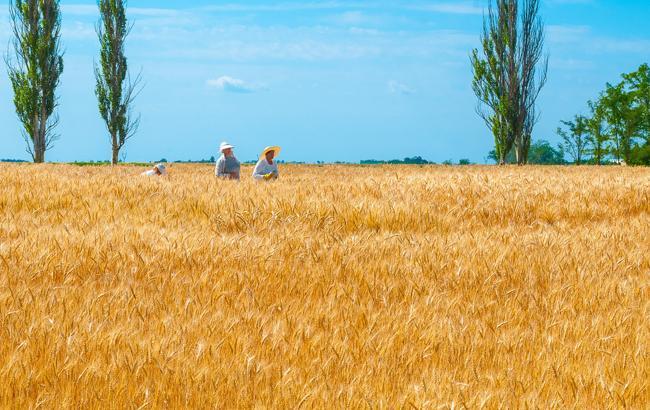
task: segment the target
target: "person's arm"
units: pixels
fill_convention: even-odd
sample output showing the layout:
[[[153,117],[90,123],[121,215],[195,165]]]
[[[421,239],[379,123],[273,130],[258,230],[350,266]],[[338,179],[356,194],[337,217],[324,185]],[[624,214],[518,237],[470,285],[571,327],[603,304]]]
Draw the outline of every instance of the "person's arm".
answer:
[[[225,159],[224,157],[220,157],[217,162],[216,165],[216,176],[219,177],[226,177],[227,175],[225,172]]]
[[[263,166],[263,161],[261,160],[259,161],[258,161],[255,167],[253,174],[253,178],[257,180],[263,180],[265,176],[262,172]]]

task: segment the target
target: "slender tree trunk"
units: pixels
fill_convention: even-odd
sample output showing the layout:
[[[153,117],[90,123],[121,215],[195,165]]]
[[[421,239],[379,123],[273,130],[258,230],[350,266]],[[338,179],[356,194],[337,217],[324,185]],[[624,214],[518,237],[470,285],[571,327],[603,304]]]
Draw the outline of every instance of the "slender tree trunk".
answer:
[[[45,162],[45,154],[47,147],[46,132],[47,134],[47,119],[48,117],[47,112],[47,108],[44,101],[41,104],[40,116],[39,121],[39,127],[36,131],[37,136],[39,141],[39,149],[36,154],[38,159],[36,162],[42,163]]]
[[[35,153],[34,162],[37,163],[44,163],[45,161],[44,153],[43,150],[39,149],[39,151]]]
[[[120,146],[115,143],[113,143],[112,146],[112,165],[117,165],[119,161],[119,156]],[[116,140],[116,136],[113,136],[113,140],[115,141]]]

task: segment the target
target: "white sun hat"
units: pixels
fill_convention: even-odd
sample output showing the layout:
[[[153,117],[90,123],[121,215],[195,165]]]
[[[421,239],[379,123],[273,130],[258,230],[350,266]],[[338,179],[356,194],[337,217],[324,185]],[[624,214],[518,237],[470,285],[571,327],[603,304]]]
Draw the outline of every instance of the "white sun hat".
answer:
[[[274,158],[277,158],[279,155],[281,151],[281,147],[277,146],[269,146],[265,148],[261,154],[260,159],[264,159],[267,153],[271,151],[274,151],[275,155],[274,154]]]
[[[153,167],[159,171],[161,175],[167,175],[167,170],[164,164],[158,164]]]
[[[233,149],[234,147],[234,145],[232,145],[227,142],[222,142],[220,145],[220,152],[222,152],[228,149]]]

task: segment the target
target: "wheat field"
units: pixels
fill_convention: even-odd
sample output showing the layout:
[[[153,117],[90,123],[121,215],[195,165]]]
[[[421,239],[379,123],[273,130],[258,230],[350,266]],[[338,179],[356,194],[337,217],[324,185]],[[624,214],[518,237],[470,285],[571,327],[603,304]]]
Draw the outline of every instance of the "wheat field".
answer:
[[[276,183],[216,181],[211,166],[175,165],[168,180],[143,178],[139,167],[77,167],[69,165],[0,165],[0,407],[24,408],[634,408],[650,407],[650,170],[641,168],[535,167],[284,166]]]

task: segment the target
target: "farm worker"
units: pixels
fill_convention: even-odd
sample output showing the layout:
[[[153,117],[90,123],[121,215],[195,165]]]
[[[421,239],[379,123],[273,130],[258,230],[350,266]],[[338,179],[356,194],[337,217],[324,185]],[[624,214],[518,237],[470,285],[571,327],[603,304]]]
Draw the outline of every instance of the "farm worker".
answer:
[[[167,175],[167,171],[165,165],[161,164],[158,164],[153,167],[153,169],[147,171],[142,174],[144,176],[165,176]]]
[[[217,160],[215,173],[217,177],[234,180],[240,180],[240,163],[235,156],[233,152],[234,146],[226,142],[222,142],[220,146],[221,157]]]
[[[253,178],[257,180],[264,180],[268,181],[277,179],[279,176],[279,172],[277,163],[274,159],[279,155],[281,148],[277,146],[271,146],[266,148],[265,148],[261,155],[259,160],[256,165],[253,174]]]

